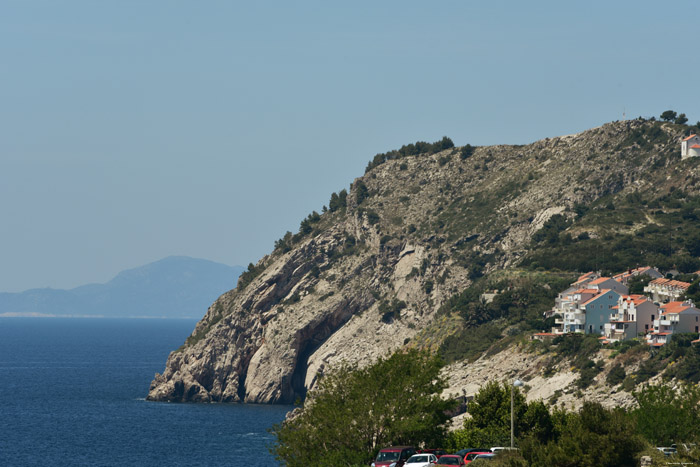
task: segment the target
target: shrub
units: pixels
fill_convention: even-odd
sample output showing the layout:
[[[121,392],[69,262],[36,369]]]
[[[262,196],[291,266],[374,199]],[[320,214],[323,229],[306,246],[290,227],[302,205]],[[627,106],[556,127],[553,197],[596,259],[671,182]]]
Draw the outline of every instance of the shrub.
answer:
[[[355,184],[356,192],[356,203],[359,205],[366,199],[369,197],[369,191],[365,183],[361,179]]]
[[[473,155],[475,148],[469,144],[468,144],[461,148],[461,149],[459,153],[460,157],[461,160],[465,160]]]
[[[606,381],[608,385],[612,386],[616,386],[624,381],[625,377],[626,377],[626,373],[623,367],[619,364],[615,364],[611,369],[606,377]]]

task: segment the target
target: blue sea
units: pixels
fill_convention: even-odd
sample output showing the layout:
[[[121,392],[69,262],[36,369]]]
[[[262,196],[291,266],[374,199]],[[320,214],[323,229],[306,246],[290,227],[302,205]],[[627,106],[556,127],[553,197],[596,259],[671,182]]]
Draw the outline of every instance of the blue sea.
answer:
[[[252,467],[278,465],[267,449],[274,439],[266,430],[282,420],[291,407],[232,404],[180,404],[149,402],[144,400],[155,372],[162,372],[169,352],[179,347],[194,328],[195,320],[4,318],[0,320],[0,466],[127,466],[131,465],[196,466],[231,465]]]

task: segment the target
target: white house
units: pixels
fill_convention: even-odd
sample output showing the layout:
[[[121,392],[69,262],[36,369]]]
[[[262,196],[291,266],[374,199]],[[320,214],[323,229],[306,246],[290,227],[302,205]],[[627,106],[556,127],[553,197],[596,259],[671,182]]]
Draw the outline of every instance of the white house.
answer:
[[[678,300],[684,295],[691,284],[687,282],[680,281],[669,279],[659,278],[651,281],[644,287],[644,291],[652,296],[653,301],[659,303],[665,303]]]
[[[662,306],[660,318],[654,321],[654,331],[647,335],[647,342],[651,345],[657,346],[666,344],[674,333],[696,333],[700,332],[700,310],[690,301],[683,302],[675,301]]]
[[[647,332],[654,329],[654,322],[659,316],[659,308],[645,296],[641,295],[626,295],[619,298],[617,306],[613,307],[614,312],[610,317],[610,322],[606,324],[604,333],[608,341],[613,341],[630,339],[636,337],[641,332]]]
[[[700,138],[697,134],[693,134],[688,137],[682,140],[681,145],[681,156],[683,160],[690,157],[700,157]]]

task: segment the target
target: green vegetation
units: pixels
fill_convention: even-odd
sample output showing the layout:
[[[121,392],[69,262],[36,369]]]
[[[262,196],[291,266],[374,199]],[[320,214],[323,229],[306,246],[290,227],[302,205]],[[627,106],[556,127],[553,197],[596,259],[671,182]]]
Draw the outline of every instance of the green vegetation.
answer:
[[[365,183],[361,179],[355,184],[356,194],[356,202],[359,206],[363,201],[369,197],[369,191]]]
[[[473,155],[475,148],[469,144],[467,144],[461,148],[459,153],[460,157],[461,160],[465,160]]]
[[[453,147],[455,146],[451,139],[446,136],[440,140],[433,143],[430,143],[419,141],[414,144],[403,145],[399,150],[393,150],[386,153],[377,154],[368,164],[365,170],[365,173],[382,164],[388,160],[399,159],[406,157],[422,154],[426,154],[431,155]]]
[[[677,115],[676,111],[670,110],[666,110],[668,111],[664,111],[660,116],[660,119],[664,121],[672,121],[676,119]]]
[[[466,447],[487,446],[509,446],[510,440],[511,388],[505,383],[490,382],[480,390],[478,394],[467,404],[467,411],[471,417],[465,420],[463,428],[449,434],[447,446],[455,451]],[[548,411],[542,402],[526,403],[524,395],[515,389],[514,394],[514,432],[516,437],[520,438],[526,433],[543,442],[551,438],[553,430],[553,423]]]
[[[390,303],[385,301],[380,302],[379,307],[379,312],[381,315],[381,321],[385,323],[390,323],[401,318],[400,312],[407,307],[407,304],[403,301],[394,298]]]
[[[607,274],[641,264],[652,264],[662,269],[678,268],[681,272],[690,273],[700,269],[700,221],[700,197],[688,195],[681,190],[674,190],[653,199],[644,199],[639,196],[618,197],[615,201],[615,211],[603,208],[611,199],[599,201],[572,221],[566,221],[561,217],[554,216],[534,235],[531,252],[522,260],[521,265],[533,269],[541,268],[575,271],[601,270]],[[596,238],[590,235],[580,236],[574,239],[569,231],[597,232]]]
[[[464,319],[462,330],[447,337],[440,347],[440,354],[449,362],[461,359],[473,360],[477,358],[501,337],[506,326],[513,326],[521,332],[536,330],[540,331],[550,328],[553,323],[551,319],[546,322],[542,318],[543,312],[551,309],[554,299],[559,291],[567,287],[573,276],[547,273],[512,272],[509,276],[484,279],[447,300],[440,310],[439,314],[457,314]],[[482,294],[488,290],[499,291],[490,303],[482,299]]]
[[[245,289],[249,283],[253,281],[258,275],[264,271],[266,265],[260,264],[262,265],[256,267],[253,263],[249,263],[247,270],[242,273],[238,279],[237,288],[239,292]]]
[[[649,447],[642,435],[635,431],[634,418],[621,410],[609,410],[596,403],[586,402],[578,412],[555,410],[551,413],[541,401],[526,403],[524,397],[517,388],[513,389],[507,384],[500,384],[492,382],[483,387],[469,404],[467,409],[471,417],[466,420],[463,428],[450,434],[448,445],[453,450],[476,446],[508,446],[510,441],[511,391],[514,390],[514,434],[521,451],[497,456],[491,464],[496,465],[545,467],[564,466],[637,466],[639,454]]]
[[[646,386],[634,395],[639,406],[631,414],[636,422],[637,431],[656,446],[667,446],[673,443],[693,441],[697,439],[700,426],[700,389],[697,385],[683,384],[678,389],[663,385],[654,385]]]
[[[344,189],[337,193],[332,193],[329,203],[328,207],[331,212],[335,212],[342,209],[345,209],[347,205],[347,191]]]
[[[370,366],[362,369],[345,365],[324,375],[307,400],[301,413],[271,429],[277,440],[272,450],[278,460],[289,467],[357,465],[368,465],[380,448],[393,444],[416,445],[423,443],[438,445],[445,437],[446,411],[454,407],[454,402],[441,399],[440,395],[446,384],[440,374],[442,364],[439,359],[424,352],[411,350],[397,353]]]

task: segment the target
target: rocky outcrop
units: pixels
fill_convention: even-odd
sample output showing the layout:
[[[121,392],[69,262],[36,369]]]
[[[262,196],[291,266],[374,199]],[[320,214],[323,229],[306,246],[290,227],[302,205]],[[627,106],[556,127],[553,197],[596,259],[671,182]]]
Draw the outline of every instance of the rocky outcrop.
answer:
[[[405,345],[432,322],[442,303],[469,285],[474,277],[516,264],[528,249],[531,237],[552,215],[574,216],[574,205],[595,201],[602,196],[639,188],[650,165],[664,166],[679,136],[670,126],[643,148],[629,138],[635,131],[653,123],[640,121],[616,122],[575,135],[543,140],[526,146],[483,146],[464,158],[457,149],[387,161],[355,180],[347,197],[347,205],[308,219],[297,235],[285,237],[236,288],[220,297],[208,310],[184,345],[169,356],[164,373],[155,376],[148,395],[149,400],[220,402],[290,403],[306,394],[326,367],[342,361],[364,365]]]

